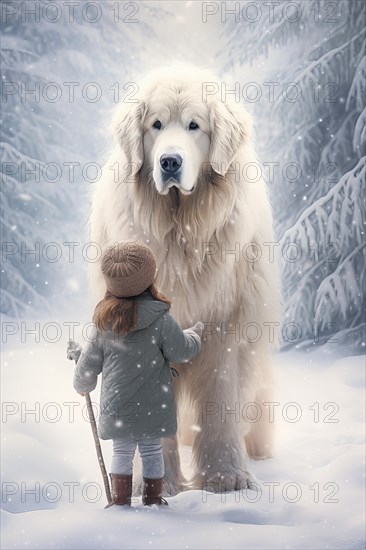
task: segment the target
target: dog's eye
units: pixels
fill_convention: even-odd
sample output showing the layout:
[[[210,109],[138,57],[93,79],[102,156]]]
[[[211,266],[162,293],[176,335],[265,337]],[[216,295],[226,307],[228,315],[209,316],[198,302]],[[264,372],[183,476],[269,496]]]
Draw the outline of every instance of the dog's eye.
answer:
[[[158,120],[156,120],[153,125],[153,129],[154,128],[158,130],[160,130],[162,127],[162,123]]]
[[[195,130],[199,129],[199,128],[198,124],[192,121],[189,125],[189,130]]]

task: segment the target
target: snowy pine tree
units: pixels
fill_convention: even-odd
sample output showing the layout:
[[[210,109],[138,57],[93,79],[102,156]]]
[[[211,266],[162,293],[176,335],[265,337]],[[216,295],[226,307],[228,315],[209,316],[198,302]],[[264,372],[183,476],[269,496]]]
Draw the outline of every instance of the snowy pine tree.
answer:
[[[359,345],[364,346],[365,271],[365,157],[366,127],[365,94],[366,90],[365,39],[364,25],[366,13],[365,2],[356,0],[342,0],[335,2],[301,0],[295,3],[284,1],[271,3],[264,17],[264,5],[260,4],[262,17],[248,25],[228,19],[230,58],[226,71],[238,64],[243,72],[251,63],[259,67],[267,56],[273,69],[264,80],[277,83],[273,100],[256,104],[257,136],[261,156],[279,164],[281,168],[275,175],[275,181],[270,185],[277,235],[281,244],[285,321],[296,321],[301,327],[301,336],[304,340],[315,337],[315,341],[325,341],[327,336],[336,332],[338,341],[354,339]],[[284,169],[295,167],[295,174],[289,170],[287,178],[283,177]]]
[[[3,255],[1,312],[14,317],[40,313],[56,303],[61,305],[78,287],[86,272],[86,262],[70,263],[71,248],[63,245],[67,242],[79,243],[75,249],[81,258],[81,245],[88,239],[86,226],[91,184],[98,175],[98,168],[89,164],[103,162],[101,152],[106,145],[105,130],[110,110],[126,91],[122,90],[129,77],[139,52],[135,44],[141,42],[141,35],[152,36],[153,32],[148,23],[141,21],[136,25],[129,8],[121,4],[113,10],[103,3],[91,3],[87,11],[83,5],[74,6],[72,15],[66,4],[32,0],[27,2],[3,2],[1,58],[2,74],[2,104],[1,147],[2,156],[1,223],[1,238]]]

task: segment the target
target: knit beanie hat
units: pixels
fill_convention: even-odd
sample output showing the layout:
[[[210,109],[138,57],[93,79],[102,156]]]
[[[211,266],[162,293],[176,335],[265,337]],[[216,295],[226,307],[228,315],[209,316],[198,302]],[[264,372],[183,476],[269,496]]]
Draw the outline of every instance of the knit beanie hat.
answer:
[[[102,258],[101,267],[108,291],[112,294],[118,297],[132,297],[141,294],[154,282],[156,269],[156,260],[150,248],[144,243],[140,241],[123,241],[111,246],[105,250]]]

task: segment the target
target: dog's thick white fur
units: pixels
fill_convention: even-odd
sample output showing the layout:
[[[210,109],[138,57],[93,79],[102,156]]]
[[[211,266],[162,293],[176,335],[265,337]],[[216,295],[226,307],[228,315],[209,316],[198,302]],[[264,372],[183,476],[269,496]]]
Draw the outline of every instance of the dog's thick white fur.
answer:
[[[279,320],[277,271],[271,254],[273,239],[271,210],[252,143],[252,119],[242,105],[221,95],[225,89],[217,78],[205,70],[179,66],[153,71],[140,83],[138,94],[118,107],[114,124],[116,146],[94,191],[91,219],[91,239],[102,247],[127,239],[139,239],[149,244],[157,258],[157,286],[172,302],[172,313],[184,329],[201,319],[206,326],[200,355],[189,364],[175,365],[180,374],[175,383],[179,418],[179,441],[192,445],[195,473],[189,486],[220,491],[250,487],[252,478],[247,468],[246,457],[261,458],[271,456],[273,425],[264,402],[273,401],[271,359],[274,328]],[[173,494],[183,489],[185,480],[180,468],[177,439],[164,439],[165,473],[165,491]],[[97,299],[103,298],[105,288],[99,264],[95,263],[90,280]]]

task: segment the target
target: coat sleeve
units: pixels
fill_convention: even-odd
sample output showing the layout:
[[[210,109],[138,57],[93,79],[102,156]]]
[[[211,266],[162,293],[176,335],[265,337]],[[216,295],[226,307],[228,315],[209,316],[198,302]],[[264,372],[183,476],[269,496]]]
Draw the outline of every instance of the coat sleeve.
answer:
[[[103,364],[103,345],[101,335],[94,326],[90,339],[83,348],[74,373],[73,385],[75,390],[80,393],[88,393],[94,390],[97,384],[97,377],[102,372]]]
[[[201,352],[201,339],[199,335],[190,328],[183,330],[170,313],[165,313],[163,317],[161,336],[162,350],[164,357],[170,361],[180,363],[188,362]]]

